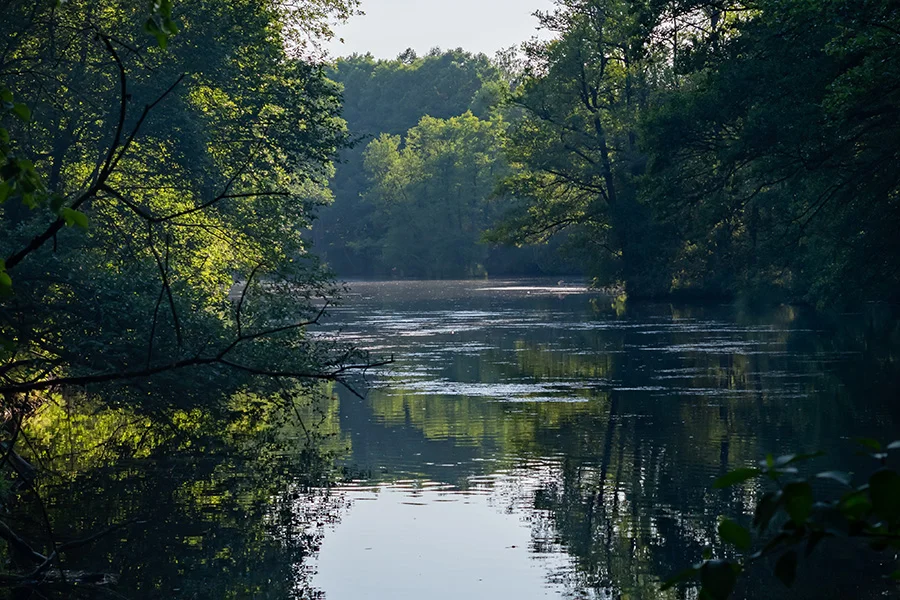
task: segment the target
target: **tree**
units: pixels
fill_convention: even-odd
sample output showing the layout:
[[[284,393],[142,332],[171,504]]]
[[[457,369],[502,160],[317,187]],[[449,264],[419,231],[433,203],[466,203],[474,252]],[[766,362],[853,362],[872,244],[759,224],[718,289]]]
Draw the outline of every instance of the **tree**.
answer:
[[[212,415],[226,411],[235,391],[282,392],[287,380],[295,391],[281,396],[286,411],[319,380],[339,380],[350,371],[367,366],[366,356],[338,342],[314,340],[307,332],[325,313],[338,290],[318,264],[302,238],[317,205],[326,200],[330,159],[346,139],[336,86],[325,77],[323,66],[298,54],[315,49],[315,38],[327,31],[327,18],[352,12],[356,3],[327,0],[283,4],[269,1],[188,3],[174,11],[170,2],[155,2],[150,19],[143,8],[112,0],[108,2],[8,2],[4,8],[4,46],[0,51],[0,93],[3,101],[0,240],[2,303],[0,307],[0,381],[7,466],[38,493],[13,447],[30,419],[45,402],[85,398],[156,419],[176,410],[196,408]],[[60,548],[54,543],[52,552],[30,554],[28,571],[41,574],[58,562]],[[16,546],[16,534],[3,525],[1,538]]]
[[[675,260],[677,276],[687,285],[770,295],[824,304],[862,299],[896,299],[900,274],[896,268],[897,176],[889,165],[897,159],[897,76],[889,66],[897,60],[897,10],[891,2],[753,2],[752,12],[730,22],[729,34],[700,41],[684,53],[682,84],[668,91],[645,124],[645,146],[650,156],[649,192],[660,217],[676,226],[682,243]]]
[[[514,123],[510,132],[509,161],[522,168],[506,181],[504,189],[523,203],[512,209],[510,219],[494,233],[495,239],[516,243],[542,242],[559,232],[575,229],[583,253],[593,264],[592,271],[604,285],[624,282],[631,296],[653,295],[667,291],[665,278],[657,266],[664,232],[655,227],[638,195],[637,179],[643,171],[644,158],[637,144],[637,117],[649,101],[652,81],[660,61],[652,54],[649,39],[657,20],[647,21],[648,12],[641,4],[609,0],[561,1],[553,12],[538,15],[544,28],[557,34],[554,40],[527,45],[528,75],[512,102],[523,111],[522,118]]]
[[[425,116],[441,119],[456,117],[472,109],[478,117],[487,119],[497,95],[484,89],[503,85],[499,72],[486,56],[469,54],[458,49],[415,57],[407,51],[396,60],[375,60],[370,56],[353,56],[338,60],[328,75],[343,86],[344,117],[355,146],[342,152],[332,185],[335,203],[323,211],[314,231],[315,245],[331,268],[343,275],[388,275],[374,259],[381,254],[381,231],[385,224],[379,221],[376,207],[365,197],[369,182],[364,164],[364,152],[368,143],[382,134],[403,135]]]
[[[373,184],[365,197],[376,207],[376,221],[381,224],[382,232],[379,242],[382,268],[396,275],[430,278],[472,277],[484,273],[489,254],[488,248],[478,243],[484,230],[491,224],[495,211],[490,198],[497,181],[508,171],[501,150],[506,126],[502,119],[482,120],[469,112],[447,120],[425,117],[407,133],[401,150],[399,136],[383,135],[368,145],[364,161]]]

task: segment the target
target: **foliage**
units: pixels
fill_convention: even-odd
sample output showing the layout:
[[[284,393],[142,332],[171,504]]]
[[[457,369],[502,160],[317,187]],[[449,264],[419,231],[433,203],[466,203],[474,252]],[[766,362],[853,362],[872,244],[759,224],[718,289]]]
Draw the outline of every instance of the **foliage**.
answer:
[[[0,535],[20,556],[11,566],[20,571],[0,579],[12,584],[40,581],[63,553],[89,543],[56,544],[54,530],[71,524],[52,522],[43,504],[46,482],[20,454],[22,440],[38,438],[52,457],[73,439],[56,436],[46,421],[49,406],[91,405],[97,422],[83,423],[71,414],[49,420],[73,431],[88,424],[103,427],[106,420],[127,420],[104,441],[93,431],[86,438],[111,447],[164,445],[172,420],[200,420],[213,431],[234,416],[236,402],[253,403],[291,390],[277,406],[284,419],[324,381],[341,381],[351,370],[368,367],[366,355],[337,340],[316,339],[307,331],[317,325],[341,290],[311,254],[303,237],[319,205],[328,200],[327,182],[334,153],[347,142],[337,87],[310,56],[332,17],[355,10],[356,1],[328,0],[283,3],[260,0],[146,5],[127,2],[19,2],[5,2],[0,55],[0,178],[0,403],[5,466],[44,521],[33,544],[46,544],[46,554],[30,549],[2,522]]]
[[[494,238],[514,242],[539,241],[563,231],[577,231],[582,249],[601,283],[623,282],[631,297],[684,293],[708,296],[746,296],[830,304],[866,299],[896,300],[900,284],[897,255],[898,179],[892,166],[898,159],[896,61],[899,16],[893,2],[786,2],[779,0],[753,2],[561,0],[553,12],[540,15],[542,25],[557,35],[548,42],[529,44],[526,76],[513,101],[524,110],[523,118],[511,126],[510,164],[523,166],[504,185],[516,202],[506,223],[496,229]]]
[[[546,252],[489,249],[479,243],[483,231],[494,224],[501,203],[487,201],[500,177],[507,172],[502,150],[506,119],[497,107],[510,89],[497,65],[483,55],[472,55],[459,50],[433,51],[421,58],[409,50],[393,61],[376,61],[370,56],[354,56],[339,60],[329,75],[343,85],[343,113],[356,146],[343,152],[332,185],[335,203],[324,210],[314,230],[314,242],[330,266],[343,275],[441,277],[471,276],[486,273],[540,271],[538,264],[550,265],[561,262]],[[390,177],[396,181],[402,161],[407,178],[404,184],[394,183],[391,192],[381,173],[388,173],[383,165],[376,174],[365,165],[374,163],[367,158],[384,151],[387,138],[396,139],[396,154],[402,157]],[[397,201],[401,188],[407,203]],[[435,223],[447,223],[449,227],[434,227]]]
[[[685,581],[700,580],[700,598],[707,600],[723,600],[730,597],[740,576],[754,564],[776,557],[773,568],[774,575],[786,586],[792,586],[796,578],[801,555],[807,557],[826,540],[846,544],[857,542],[867,545],[877,552],[894,551],[900,547],[900,476],[895,469],[887,466],[889,454],[900,449],[900,442],[894,442],[885,447],[875,440],[862,439],[858,441],[880,466],[863,485],[853,486],[851,474],[838,471],[822,471],[811,478],[797,479],[797,464],[818,457],[822,453],[785,455],[776,458],[770,455],[757,466],[733,470],[715,480],[714,487],[720,489],[735,486],[756,478],[762,478],[777,486],[776,490],[767,492],[756,501],[752,525],[759,538],[760,549],[740,560],[714,559],[709,551],[703,561],[666,581],[663,590]],[[721,540],[743,552],[749,551],[754,543],[751,531],[732,520],[724,518],[719,522],[718,533]],[[900,581],[900,568],[888,576]],[[822,482],[833,484],[823,490]],[[833,492],[837,489],[842,490],[836,497]]]
[[[221,2],[185,7],[179,18],[183,30],[167,43],[167,53],[132,37],[145,14],[129,5],[111,4],[96,17],[77,2],[45,7],[45,14],[7,21],[21,41],[8,50],[6,87],[32,107],[32,119],[14,128],[14,160],[28,168],[6,178],[11,194],[2,212],[5,281],[10,278],[14,293],[2,302],[2,334],[12,348],[4,363],[0,390],[9,398],[67,384],[141,383],[172,369],[209,366],[204,376],[226,388],[251,375],[278,372],[317,377],[339,365],[346,352],[309,342],[303,328],[316,322],[323,300],[337,291],[307,252],[301,231],[309,226],[315,206],[325,200],[330,158],[344,138],[337,93],[320,66],[285,56],[273,7],[262,1],[242,8]],[[236,277],[248,282],[238,301],[227,297]],[[65,226],[91,223],[89,231],[76,232]],[[51,207],[50,220],[39,204]]]
[[[366,197],[376,209],[376,222],[382,224],[377,240],[381,250],[379,264],[396,275],[429,278],[471,277],[484,273],[488,250],[477,242],[490,220],[491,207],[488,201],[496,181],[508,168],[503,162],[500,150],[504,129],[502,120],[483,121],[468,112],[461,116],[445,120],[424,116],[417,126],[409,130],[401,150],[399,137],[384,134],[368,145],[365,155],[365,164],[373,184]],[[435,235],[435,226],[442,223],[439,235]]]

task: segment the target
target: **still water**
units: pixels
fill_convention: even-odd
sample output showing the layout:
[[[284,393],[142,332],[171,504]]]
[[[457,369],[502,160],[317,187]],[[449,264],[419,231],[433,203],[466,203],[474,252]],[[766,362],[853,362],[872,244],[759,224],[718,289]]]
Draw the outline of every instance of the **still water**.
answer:
[[[874,309],[823,319],[789,307],[752,311],[731,306],[627,305],[574,284],[552,281],[484,281],[480,282],[357,282],[341,308],[332,312],[332,330],[381,356],[394,355],[396,363],[369,376],[364,400],[342,390],[338,412],[349,482],[330,492],[343,502],[334,519],[322,528],[318,552],[304,562],[313,595],[331,600],[388,599],[539,599],[694,597],[693,589],[660,593],[660,581],[698,560],[706,545],[725,555],[714,534],[719,514],[746,521],[764,487],[753,484],[731,490],[712,490],[711,480],[732,468],[748,465],[769,453],[823,450],[829,454],[811,467],[866,470],[851,441],[856,435],[891,440],[898,432],[898,332],[891,317]],[[876,598],[896,592],[875,576],[879,564],[863,552],[805,562],[793,593],[759,569],[742,583],[737,598]]]

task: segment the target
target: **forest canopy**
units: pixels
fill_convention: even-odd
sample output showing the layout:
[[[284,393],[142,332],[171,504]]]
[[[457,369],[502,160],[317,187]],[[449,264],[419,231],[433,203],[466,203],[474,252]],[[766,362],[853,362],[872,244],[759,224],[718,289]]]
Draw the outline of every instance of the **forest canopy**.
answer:
[[[315,229],[315,245],[334,269],[349,276],[449,277],[582,271],[600,286],[623,287],[632,298],[678,295],[830,304],[898,298],[898,175],[893,167],[898,159],[897,8],[891,1],[755,2],[561,0],[552,11],[537,15],[548,40],[534,40],[494,58],[436,49],[423,58],[408,50],[392,62],[361,55],[339,60],[328,75],[343,86],[344,112],[355,147],[344,153],[331,187],[336,199]],[[463,128],[467,115],[491,123],[490,181],[472,176],[486,150],[481,141],[464,142],[458,151],[432,149],[410,172],[413,157],[422,153],[421,128],[443,119],[447,128]],[[393,169],[366,170],[364,155],[385,157],[387,143],[404,159]],[[471,235],[447,216],[467,203],[473,226],[485,235]],[[505,256],[495,246],[502,243],[530,249]],[[444,254],[438,247],[459,247],[465,238],[464,254]],[[410,212],[399,197],[420,203]],[[471,182],[464,190],[447,176]]]
[[[16,1],[2,2],[0,69],[0,390],[5,476],[0,494],[16,493],[21,505],[33,505],[42,519],[36,529],[15,533],[2,516],[0,535],[7,543],[12,572],[0,578],[11,585],[45,580],[64,555],[89,542],[57,544],[57,535],[93,540],[103,531],[125,528],[130,519],[104,514],[83,515],[76,503],[48,513],[41,498],[62,481],[86,486],[82,499],[97,490],[91,479],[117,455],[148,458],[228,447],[230,460],[253,459],[264,473],[266,452],[250,443],[256,435],[276,445],[292,439],[303,472],[317,473],[318,463],[300,449],[316,440],[307,427],[312,399],[332,393],[322,382],[343,382],[348,373],[370,367],[367,355],[336,339],[317,338],[312,332],[342,291],[309,251],[305,236],[317,208],[328,201],[333,155],[348,142],[337,85],[327,78],[318,47],[333,21],[356,11],[355,1],[317,0],[284,3],[265,0],[170,3]]]

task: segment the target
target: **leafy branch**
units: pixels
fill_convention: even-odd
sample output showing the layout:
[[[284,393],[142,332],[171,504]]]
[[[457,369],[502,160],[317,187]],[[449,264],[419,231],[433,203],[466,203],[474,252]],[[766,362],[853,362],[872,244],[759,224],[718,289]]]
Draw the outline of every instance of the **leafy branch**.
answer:
[[[900,473],[887,465],[890,453],[900,450],[900,440],[884,446],[874,439],[857,440],[878,464],[878,469],[861,485],[853,486],[851,474],[839,471],[822,471],[809,478],[798,478],[797,464],[819,457],[823,453],[791,454],[778,457],[768,456],[758,466],[735,469],[715,480],[713,487],[721,490],[755,479],[764,479],[777,488],[767,492],[756,502],[751,530],[723,517],[718,526],[719,539],[746,554],[742,558],[731,560],[713,558],[711,548],[705,551],[702,561],[666,580],[663,590],[688,582],[700,582],[700,600],[725,600],[731,596],[739,577],[755,563],[774,558],[774,575],[789,588],[794,584],[801,555],[808,557],[824,540],[832,538],[845,543],[861,542],[880,552],[900,549]],[[836,498],[817,498],[818,487],[813,482],[837,484],[844,491]],[[754,531],[761,546],[757,551],[747,554],[754,545]],[[900,582],[900,568],[888,576]]]

